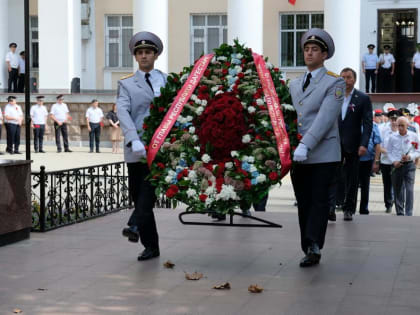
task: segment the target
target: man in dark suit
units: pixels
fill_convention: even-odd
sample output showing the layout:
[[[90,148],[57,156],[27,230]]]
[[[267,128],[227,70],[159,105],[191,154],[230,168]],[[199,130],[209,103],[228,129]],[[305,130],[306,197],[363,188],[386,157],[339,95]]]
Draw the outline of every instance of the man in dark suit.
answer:
[[[344,183],[344,193],[345,197],[343,206],[344,220],[351,221],[356,208],[358,181],[359,163],[359,158],[366,154],[370,136],[372,131],[372,105],[369,96],[354,88],[357,77],[355,71],[350,68],[346,68],[341,71],[341,77],[346,81],[346,90],[344,99],[338,121],[341,142],[342,162],[342,168]],[[339,185],[336,180],[331,189],[330,200],[334,200],[330,205],[330,220],[335,221],[335,196],[337,192],[337,185]],[[338,192],[343,188],[338,187]],[[341,175],[337,174],[337,180]]]

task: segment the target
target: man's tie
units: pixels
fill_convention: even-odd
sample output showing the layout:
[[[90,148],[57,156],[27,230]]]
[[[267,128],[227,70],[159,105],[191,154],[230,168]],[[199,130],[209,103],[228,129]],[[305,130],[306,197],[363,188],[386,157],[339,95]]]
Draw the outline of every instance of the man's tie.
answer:
[[[150,87],[152,91],[153,93],[154,91],[152,85],[149,79],[150,75],[151,77],[150,73],[146,73],[145,75],[145,79],[147,83]]]
[[[308,86],[309,86],[311,77],[312,77],[311,73],[308,73],[306,77],[305,83],[304,83],[303,87],[303,91],[305,91]]]

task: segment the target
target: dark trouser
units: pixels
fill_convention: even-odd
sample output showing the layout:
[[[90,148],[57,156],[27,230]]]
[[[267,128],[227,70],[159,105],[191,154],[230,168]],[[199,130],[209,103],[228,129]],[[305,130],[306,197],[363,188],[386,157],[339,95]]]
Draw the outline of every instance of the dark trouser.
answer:
[[[34,147],[35,151],[42,151],[43,149],[43,138],[45,130],[45,125],[36,125],[40,127],[34,127],[33,131],[34,135]]]
[[[369,93],[369,89],[370,81],[372,81],[372,87],[371,92],[374,93],[375,93],[376,85],[376,75],[375,73],[376,69],[366,69],[365,72],[365,83],[366,93]]]
[[[149,169],[146,163],[136,162],[138,163],[127,163],[129,184],[129,191],[134,202],[135,208],[129,219],[128,224],[130,226],[137,226],[140,234],[141,243],[147,248],[159,248],[159,243],[157,229],[153,209],[156,200],[155,189],[146,178],[149,173]]]
[[[25,79],[25,74],[19,74],[18,79],[18,92],[20,93],[24,93]]]
[[[369,195],[370,183],[370,177],[372,170],[373,160],[368,160],[370,161],[360,161],[359,166],[359,182],[361,190],[360,206],[359,211],[360,213],[367,212],[368,212]]]
[[[10,123],[6,123],[8,124],[5,124],[7,133],[7,146],[6,151],[10,153],[13,152],[17,152],[19,151],[20,139],[20,125]]]
[[[267,194],[257,203],[253,203],[253,207],[255,211],[262,211],[260,212],[266,211],[266,206],[268,199],[268,191]]]
[[[90,151],[93,151],[94,149],[94,141],[96,145],[96,151],[99,151],[100,140],[100,136],[101,128],[99,123],[89,123],[91,130],[89,133],[89,139]]]
[[[416,167],[415,163],[412,162],[405,164],[399,168],[393,168],[392,175],[392,182],[395,195],[395,205],[396,211],[398,215],[404,215],[404,207],[405,209],[405,215],[412,216],[413,212],[414,187]]]
[[[54,123],[55,132],[55,136],[57,149],[59,151],[63,150],[62,149],[61,145],[60,132],[63,138],[64,148],[66,150],[70,149],[69,148],[68,139],[67,123],[63,123],[60,127],[57,123]]]
[[[339,163],[307,164],[297,164],[293,166],[291,173],[292,182],[298,205],[298,211],[301,240],[301,248],[306,253],[309,246],[315,241],[322,250],[325,240],[325,236],[328,223],[328,213],[329,215],[328,202],[329,190],[336,174]]]
[[[9,94],[11,92],[17,93],[18,92],[18,88],[17,84],[18,80],[18,69],[13,67],[9,73],[8,84],[8,90]],[[13,86],[13,92],[12,89],[12,84]]]
[[[391,207],[392,207],[393,201],[393,195],[392,182],[391,175],[392,169],[392,165],[382,164],[380,166],[381,171],[384,190],[384,200],[385,206],[387,209]]]
[[[357,152],[353,153],[347,153],[344,150],[342,154],[344,159],[343,169],[344,175],[345,198],[343,206],[343,212],[349,212],[354,214],[356,209],[357,196],[358,184],[359,162],[359,157]]]
[[[378,74],[378,92],[389,93],[393,92],[392,91],[392,81],[391,68],[387,69],[383,68],[384,67],[379,67]]]
[[[413,92],[420,92],[420,69],[414,68],[413,85]]]

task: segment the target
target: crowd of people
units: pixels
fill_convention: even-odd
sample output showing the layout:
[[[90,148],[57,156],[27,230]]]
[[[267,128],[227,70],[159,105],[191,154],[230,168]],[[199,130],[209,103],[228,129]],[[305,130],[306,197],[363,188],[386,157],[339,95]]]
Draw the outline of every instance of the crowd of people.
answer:
[[[33,144],[35,153],[47,153],[44,149],[44,135],[46,131],[48,118],[52,120],[54,129],[57,152],[72,152],[69,144],[68,125],[72,119],[67,105],[64,101],[64,96],[59,94],[56,98],[56,103],[53,104],[49,112],[44,104],[44,96],[36,96],[36,104],[30,107],[30,116],[31,120],[30,125],[33,132]],[[89,143],[90,153],[96,152],[100,154],[100,135],[106,119],[111,127],[110,135],[110,139],[112,143],[112,153],[119,153],[121,138],[120,122],[116,114],[116,105],[114,104],[112,110],[108,112],[105,118],[98,101],[94,99],[87,110],[85,115],[87,127],[89,134]],[[3,112],[0,107],[0,140],[3,124],[6,130],[7,145],[5,152],[11,154],[22,154],[19,150],[20,142],[21,127],[24,121],[24,116],[21,105],[16,104],[16,96],[9,96]]]

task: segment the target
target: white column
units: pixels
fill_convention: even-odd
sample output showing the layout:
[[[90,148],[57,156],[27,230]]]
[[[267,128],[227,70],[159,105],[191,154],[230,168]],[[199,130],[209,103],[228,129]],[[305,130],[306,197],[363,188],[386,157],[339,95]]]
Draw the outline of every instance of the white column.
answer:
[[[133,0],[133,32],[134,34],[141,31],[148,31],[158,35],[164,46],[162,54],[160,55],[155,64],[155,68],[156,68],[164,72],[168,72],[168,33],[168,0]],[[139,65],[135,64],[134,68],[137,69]]]
[[[347,0],[343,1],[331,0],[325,0],[324,5],[324,11],[325,29],[333,38],[335,45],[335,55],[329,60],[326,63],[327,68],[332,71],[338,73],[345,67],[349,67],[356,71],[356,72],[360,78],[361,66],[360,43],[361,22],[360,17],[361,0]],[[358,80],[355,84],[358,85]]]
[[[8,51],[9,51],[8,46],[9,45],[8,38],[8,1],[2,0],[0,3],[0,63],[1,67],[0,68],[0,93],[3,89],[7,90],[8,80],[8,75],[5,61],[5,57]]]
[[[39,41],[39,86],[40,90],[47,90],[61,92],[68,92],[71,87],[71,80],[75,77],[81,77],[81,5],[80,1],[70,0],[38,0]]]
[[[239,42],[250,48],[255,52],[261,54],[263,53],[263,0],[228,0],[228,41],[231,45],[235,39],[239,39]]]

